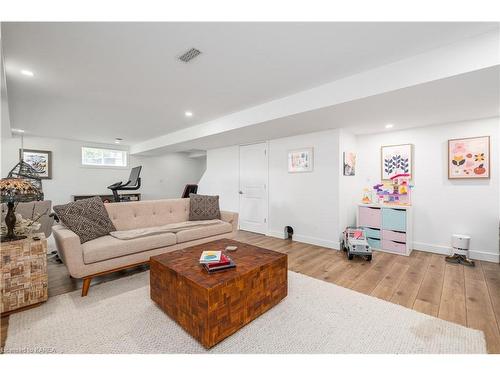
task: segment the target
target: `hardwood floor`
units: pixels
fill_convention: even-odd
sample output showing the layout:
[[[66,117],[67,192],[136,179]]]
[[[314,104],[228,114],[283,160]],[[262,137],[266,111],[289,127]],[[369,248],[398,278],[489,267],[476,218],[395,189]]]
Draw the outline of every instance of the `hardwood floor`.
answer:
[[[500,353],[500,264],[476,261],[476,268],[471,268],[445,263],[443,256],[419,251],[415,251],[408,257],[379,252],[375,253],[371,263],[361,259],[348,260],[342,252],[307,244],[278,239],[248,232],[239,231],[235,240],[248,243],[288,254],[288,266],[290,270],[329,282],[446,320],[469,327],[481,330],[485,333],[489,353]],[[82,281],[70,278],[64,265],[49,262],[49,297],[80,289]],[[147,267],[143,266],[92,279],[92,285],[144,271]],[[8,318],[2,318],[1,343],[3,348],[7,332]]]
[[[247,232],[240,231],[236,239],[240,241],[287,253],[290,270],[330,282],[443,319],[472,328],[482,330],[485,334],[489,353],[500,353],[500,264],[476,261],[476,267],[472,268],[446,263],[443,256],[419,251],[415,251],[408,257],[379,252],[375,253],[372,262],[367,262],[361,259],[348,260],[342,252],[334,251],[317,246],[277,239]]]

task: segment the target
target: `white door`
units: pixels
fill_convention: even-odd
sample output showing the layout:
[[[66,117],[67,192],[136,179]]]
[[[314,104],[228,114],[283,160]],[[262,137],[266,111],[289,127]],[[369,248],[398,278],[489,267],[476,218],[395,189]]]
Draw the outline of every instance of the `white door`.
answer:
[[[259,143],[250,145],[240,146],[240,210],[239,217],[240,229],[258,233],[267,234],[268,195],[267,191],[268,177],[268,166],[267,143]]]

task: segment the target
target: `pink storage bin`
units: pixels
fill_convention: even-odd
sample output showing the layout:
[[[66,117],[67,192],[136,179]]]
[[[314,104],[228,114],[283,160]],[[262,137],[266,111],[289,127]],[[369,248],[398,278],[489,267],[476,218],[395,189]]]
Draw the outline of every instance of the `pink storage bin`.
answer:
[[[397,232],[388,230],[382,230],[382,238],[385,240],[389,240],[393,241],[404,242],[406,243],[406,233],[401,232]]]
[[[385,250],[391,252],[402,254],[406,254],[406,244],[404,243],[400,243],[389,240],[382,240],[382,250]]]
[[[381,228],[381,208],[359,207],[359,226],[369,227],[374,228]]]

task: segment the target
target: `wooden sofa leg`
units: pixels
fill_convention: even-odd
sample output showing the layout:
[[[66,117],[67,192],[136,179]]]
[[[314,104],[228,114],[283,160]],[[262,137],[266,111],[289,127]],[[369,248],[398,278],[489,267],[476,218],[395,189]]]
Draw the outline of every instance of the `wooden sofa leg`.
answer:
[[[82,297],[87,296],[90,285],[92,278],[90,277],[83,279],[82,293],[81,295]]]

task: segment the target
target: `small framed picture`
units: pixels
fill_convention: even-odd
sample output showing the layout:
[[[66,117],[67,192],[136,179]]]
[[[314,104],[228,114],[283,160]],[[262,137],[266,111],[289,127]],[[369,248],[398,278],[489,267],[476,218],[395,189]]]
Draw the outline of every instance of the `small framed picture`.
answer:
[[[36,150],[24,149],[20,149],[19,151],[21,159],[35,169],[38,173],[41,179],[52,179],[52,151]]]
[[[412,178],[412,155],[413,149],[411,144],[404,144],[398,145],[381,146],[381,180],[388,180],[392,177],[399,174],[409,174]]]
[[[448,141],[448,179],[486,179],[490,178],[490,136],[482,136],[476,137],[456,139],[452,139]]]
[[[313,172],[313,148],[303,148],[305,149],[292,150],[288,152],[288,173]]]
[[[356,153],[352,152],[344,152],[343,155],[343,175],[346,176],[355,176],[356,160]]]

